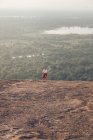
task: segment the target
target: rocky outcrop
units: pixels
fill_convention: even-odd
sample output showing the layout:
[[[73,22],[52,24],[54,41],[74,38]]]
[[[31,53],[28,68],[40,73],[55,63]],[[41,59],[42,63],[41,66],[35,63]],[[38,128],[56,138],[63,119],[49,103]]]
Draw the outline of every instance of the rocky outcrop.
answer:
[[[75,81],[32,81],[28,80],[22,81],[12,80],[14,81],[10,81],[6,80],[8,81],[0,81],[0,140],[93,140],[93,82]]]

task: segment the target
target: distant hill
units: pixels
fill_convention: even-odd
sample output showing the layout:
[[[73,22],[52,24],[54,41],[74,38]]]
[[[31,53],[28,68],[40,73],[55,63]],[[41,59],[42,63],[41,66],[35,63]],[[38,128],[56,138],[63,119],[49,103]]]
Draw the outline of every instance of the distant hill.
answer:
[[[0,140],[93,140],[93,82],[77,81],[49,81],[51,80],[43,81],[39,81],[23,80],[25,81],[17,80],[1,80],[0,83]]]

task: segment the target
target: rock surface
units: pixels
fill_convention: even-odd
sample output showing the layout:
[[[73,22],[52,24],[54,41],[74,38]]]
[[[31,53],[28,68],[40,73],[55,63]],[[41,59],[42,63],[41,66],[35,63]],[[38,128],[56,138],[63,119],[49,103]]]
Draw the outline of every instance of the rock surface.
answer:
[[[2,81],[1,79],[0,84],[0,140],[93,140],[93,82],[75,81],[41,81],[33,81],[27,80],[23,81],[19,80],[19,81],[15,80],[9,81]]]

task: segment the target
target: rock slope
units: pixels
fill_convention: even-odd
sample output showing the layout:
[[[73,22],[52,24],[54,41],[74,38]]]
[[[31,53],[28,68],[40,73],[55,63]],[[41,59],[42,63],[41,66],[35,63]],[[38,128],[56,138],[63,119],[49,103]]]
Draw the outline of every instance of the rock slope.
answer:
[[[2,81],[1,79],[0,84],[0,140],[93,140],[93,82],[75,81],[33,81],[27,80],[23,81],[19,80],[19,81],[15,80],[9,81]]]

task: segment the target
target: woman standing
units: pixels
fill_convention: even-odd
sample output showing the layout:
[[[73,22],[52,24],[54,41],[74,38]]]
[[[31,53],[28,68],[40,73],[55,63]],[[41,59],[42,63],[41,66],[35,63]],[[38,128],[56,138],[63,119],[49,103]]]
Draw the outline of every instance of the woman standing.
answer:
[[[42,80],[47,80],[47,72],[48,72],[46,68],[43,68],[42,71]]]

